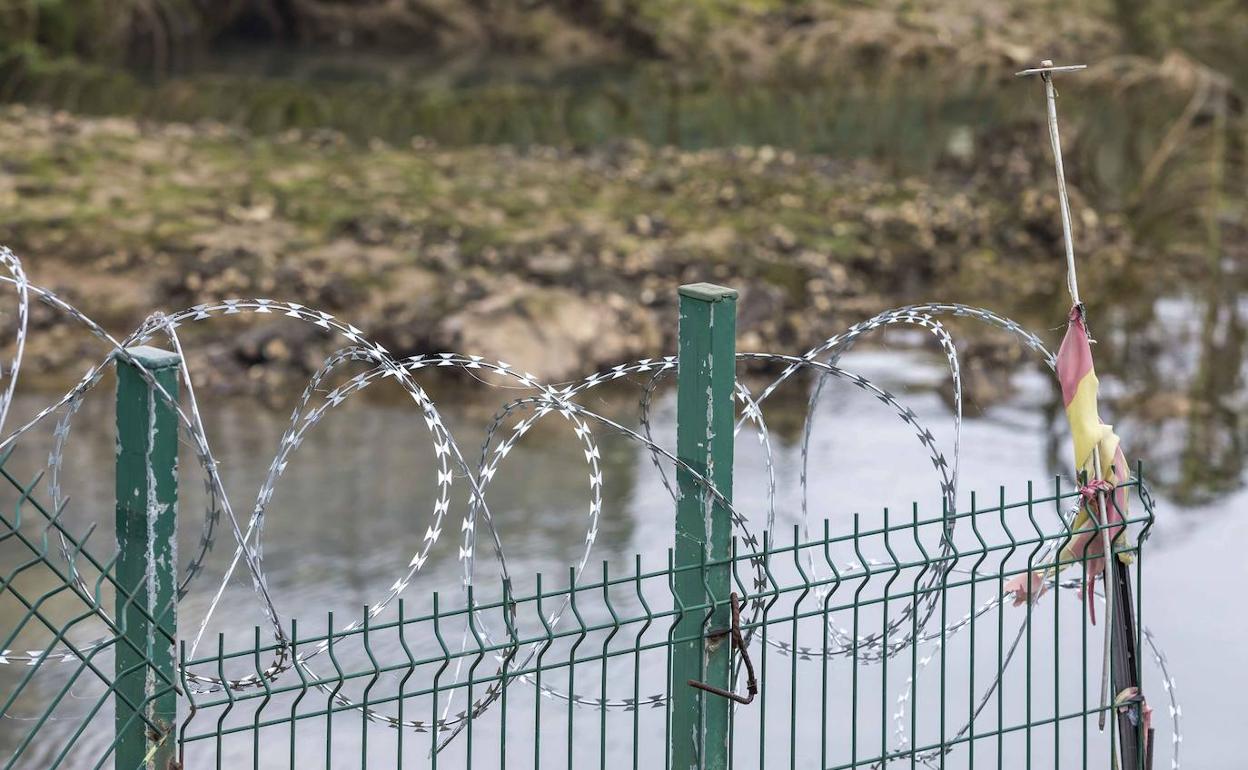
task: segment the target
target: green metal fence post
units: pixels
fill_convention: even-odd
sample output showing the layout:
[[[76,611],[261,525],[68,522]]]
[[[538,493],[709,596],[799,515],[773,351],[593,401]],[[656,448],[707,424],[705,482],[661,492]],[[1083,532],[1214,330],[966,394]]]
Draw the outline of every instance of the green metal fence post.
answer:
[[[117,583],[133,595],[128,599],[119,591],[116,602],[116,618],[126,640],[115,645],[116,693],[144,711],[146,721],[119,697],[115,697],[115,767],[119,770],[168,770],[176,754],[174,735],[177,705],[175,661],[176,617],[176,522],[178,425],[175,407],[143,379],[139,366],[145,368],[170,397],[177,398],[179,356],[153,347],[135,347],[127,350],[134,363],[117,358],[118,386],[116,404],[117,450],[115,475],[116,491]],[[148,722],[166,728],[160,736],[150,734]]]
[[[734,439],[735,328],[736,290],[699,282],[679,288],[677,456],[692,469],[711,481],[727,501],[731,501]],[[679,641],[672,654],[670,757],[672,768],[716,770],[727,768],[730,700],[691,688],[687,683],[692,678],[726,690],[730,687],[731,645],[727,633],[704,640],[705,612],[691,612],[680,619],[674,635]],[[676,569],[729,558],[733,526],[727,508],[716,502],[691,472],[677,468],[678,498],[674,555]],[[717,603],[705,631],[727,631],[729,620],[730,569],[726,563],[699,570],[689,568],[677,573],[673,584],[680,606],[705,606],[711,599]]]

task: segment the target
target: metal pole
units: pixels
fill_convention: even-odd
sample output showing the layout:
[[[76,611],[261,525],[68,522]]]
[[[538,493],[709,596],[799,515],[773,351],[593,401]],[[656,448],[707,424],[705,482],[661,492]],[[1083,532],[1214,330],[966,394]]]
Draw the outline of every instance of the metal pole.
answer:
[[[1103,491],[1097,491],[1097,504],[1103,520],[1100,524],[1105,566],[1104,580],[1106,609],[1100,701],[1101,709],[1098,715],[1099,729],[1104,730],[1107,716],[1114,717],[1110,692],[1111,675],[1115,690],[1121,692],[1130,687],[1137,687],[1135,661],[1134,613],[1130,601],[1130,579],[1114,554],[1110,535],[1108,502]],[[1054,73],[1083,70],[1087,65],[1055,66],[1052,60],[1040,61],[1040,67],[1017,72],[1018,76],[1041,75],[1045,88],[1048,130],[1055,167],[1066,258],[1068,290],[1075,306],[1081,305],[1074,253],[1070,213],[1056,108],[1056,91],[1052,79]],[[1124,767],[1138,768],[1139,730],[1125,720],[1118,720]],[[1093,447],[1092,480],[1100,481],[1102,474],[1099,447]]]
[[[1129,569],[1121,563],[1114,563],[1109,568],[1109,582],[1105,587],[1106,595],[1114,594],[1114,601],[1119,608],[1118,621],[1108,629],[1114,636],[1114,654],[1111,664],[1114,690],[1119,693],[1132,689],[1142,693],[1140,679],[1133,597]],[[1130,716],[1117,718],[1120,753],[1124,770],[1152,770],[1151,751],[1152,735],[1145,735],[1142,726],[1142,703],[1138,702],[1128,707],[1135,709],[1135,723]],[[1150,750],[1145,751],[1146,741]]]
[[[677,572],[674,581],[677,607],[712,607],[709,618],[705,609],[683,613],[676,627],[672,657],[670,754],[672,767],[681,770],[720,770],[727,767],[731,701],[688,686],[692,679],[726,690],[731,688],[730,595],[730,568],[726,563],[714,564],[730,557],[732,524],[728,510],[711,496],[701,482],[688,470],[677,468],[678,493],[674,557]],[[708,480],[726,500],[731,500],[734,438],[735,328],[736,290],[699,282],[679,288],[677,457]],[[712,563],[702,569],[688,569],[689,566]]]
[[[115,575],[119,588],[114,615],[125,641],[115,645],[115,691],[115,718],[115,767],[119,770],[166,770],[174,765],[176,750],[173,730],[177,720],[176,665],[176,522],[178,427],[176,408],[143,378],[139,366],[146,370],[170,397],[177,399],[180,358],[176,354],[151,347],[128,348],[129,361],[117,356],[118,388],[116,402],[117,449],[116,462],[116,532],[118,552]],[[149,730],[148,722],[161,728],[158,735]]]

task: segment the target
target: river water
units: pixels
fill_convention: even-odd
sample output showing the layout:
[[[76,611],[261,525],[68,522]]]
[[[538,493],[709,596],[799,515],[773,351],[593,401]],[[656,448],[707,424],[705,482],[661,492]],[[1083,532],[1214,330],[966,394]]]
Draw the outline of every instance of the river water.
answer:
[[[321,625],[328,610],[349,619],[385,593],[421,545],[433,498],[433,455],[424,425],[411,404],[368,393],[328,415],[309,435],[283,478],[265,520],[264,559],[269,589],[282,615]],[[1112,413],[1131,456],[1142,458],[1158,493],[1157,522],[1146,550],[1143,619],[1166,651],[1183,707],[1183,758],[1189,767],[1237,768],[1232,747],[1239,689],[1245,682],[1244,619],[1232,610],[1234,587],[1248,578],[1238,543],[1248,532],[1239,480],[1219,478],[1214,489],[1194,488],[1186,470],[1194,424],[1116,408]],[[828,518],[833,534],[847,532],[855,513],[878,525],[881,509],[938,512],[940,494],[930,462],[911,431],[872,396],[834,383],[821,403],[811,445],[809,502],[814,522]],[[563,575],[583,550],[588,483],[581,445],[556,417],[526,436],[499,471],[487,494],[518,586],[530,586],[532,574]],[[1066,440],[1053,381],[1037,366],[1019,365],[1007,372],[1011,395],[984,405],[971,387],[962,438],[961,507],[973,491],[993,501],[1003,485],[1008,500],[1022,499],[1029,479],[1045,489],[1065,468]],[[603,436],[604,513],[590,564],[606,561],[617,575],[632,569],[634,553],[656,567],[672,543],[673,505],[645,451],[632,442]],[[89,400],[76,425],[66,458],[67,520],[80,532],[91,521],[102,526],[94,545],[96,556],[108,556],[112,500],[111,456],[110,389],[106,384]],[[842,364],[900,395],[949,451],[953,431],[943,358],[921,348],[906,334],[848,355]],[[287,414],[237,402],[204,403],[209,434],[235,509],[245,515],[286,425]],[[800,421],[809,384],[795,383],[790,396],[768,404],[778,493],[775,532],[786,532],[799,521]],[[492,412],[488,405],[512,397],[467,378],[456,389],[435,378],[433,392],[469,458]],[[249,582],[240,571],[209,622],[201,655],[214,652],[216,633],[225,634],[227,650],[246,644],[265,621]],[[451,525],[406,595],[418,606],[433,589],[461,602],[457,531]],[[765,518],[767,480],[763,453],[745,430],[738,444],[734,499],[753,522]],[[232,553],[226,532],[179,610],[184,636],[197,630]],[[184,447],[181,547],[184,562],[198,538],[198,478]],[[585,406],[625,422],[635,417],[640,388],[622,384],[584,399]],[[59,682],[55,673],[11,708],[4,733],[14,738]],[[671,445],[675,399],[662,389],[652,412],[656,438]],[[1191,361],[1183,351],[1190,338],[1180,332],[1170,359],[1155,362],[1164,378],[1191,376]],[[23,445],[8,467],[34,471],[49,446],[46,434]],[[1170,723],[1157,670],[1145,667],[1163,737]],[[1157,315],[1199,316],[1192,299],[1170,301]],[[49,729],[77,728],[72,699]],[[1128,383],[1102,367],[1106,394],[1126,392]],[[483,543],[478,579],[487,586],[496,572]],[[31,394],[18,400],[15,417],[33,412],[45,399]],[[286,766],[286,733],[279,734],[269,766]],[[476,766],[494,767],[482,726]],[[513,765],[527,766],[530,747],[512,740]],[[224,750],[227,762],[251,754],[247,740]],[[323,736],[313,727],[300,731],[317,757]],[[525,700],[515,695],[511,718],[527,725]],[[89,706],[98,687],[83,683],[74,695]],[[577,759],[596,767],[597,738]],[[108,730],[91,730],[81,744],[96,747]],[[1052,759],[1051,749],[1035,748],[1031,757],[1042,766]],[[966,767],[968,752],[950,754],[947,767]],[[1078,628],[1078,603],[1068,601],[1065,612]],[[374,726],[373,751],[391,732]],[[347,729],[336,738],[340,747],[359,737]],[[38,767],[48,757],[37,752],[26,766]],[[547,733],[547,745],[560,746],[561,734]],[[37,646],[38,634],[28,634],[20,646]],[[1163,745],[1157,760],[1168,761],[1169,747]],[[1022,617],[1005,613],[1012,628]]]

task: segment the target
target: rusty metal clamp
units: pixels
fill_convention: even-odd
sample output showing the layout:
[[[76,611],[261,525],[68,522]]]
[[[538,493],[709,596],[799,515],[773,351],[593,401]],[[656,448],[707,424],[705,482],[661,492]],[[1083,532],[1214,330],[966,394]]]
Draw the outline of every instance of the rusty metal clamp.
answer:
[[[731,617],[731,626],[729,630],[712,634],[711,638],[721,637],[726,633],[731,635],[732,646],[739,652],[747,672],[747,695],[740,695],[730,690],[723,689],[707,683],[691,679],[686,682],[690,686],[726,698],[743,705],[751,704],[758,692],[758,686],[753,666],[740,629],[740,610],[738,596],[733,591],[730,595]]]

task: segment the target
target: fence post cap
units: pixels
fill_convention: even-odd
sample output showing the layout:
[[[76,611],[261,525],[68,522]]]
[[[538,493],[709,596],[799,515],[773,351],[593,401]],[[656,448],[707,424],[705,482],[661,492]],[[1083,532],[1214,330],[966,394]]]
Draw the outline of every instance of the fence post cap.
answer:
[[[126,353],[137,363],[148,371],[177,366],[181,363],[181,358],[177,353],[155,347],[143,345],[126,348]],[[118,351],[114,351],[113,357],[124,363],[129,363],[119,355]]]
[[[728,299],[738,299],[738,290],[705,282],[699,282],[679,286],[678,293],[683,296],[710,302],[716,302]]]

